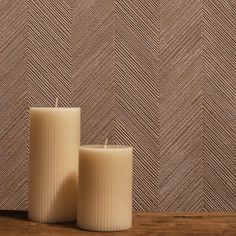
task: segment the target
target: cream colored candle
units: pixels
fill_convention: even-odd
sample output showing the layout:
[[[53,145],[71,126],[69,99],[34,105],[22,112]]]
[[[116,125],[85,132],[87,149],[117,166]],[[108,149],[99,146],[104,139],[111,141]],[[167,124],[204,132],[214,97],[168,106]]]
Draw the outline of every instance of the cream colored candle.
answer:
[[[77,225],[83,229],[97,231],[110,231],[123,230],[132,227],[132,152],[132,147],[124,146],[104,145],[106,146],[98,145],[86,145],[80,147],[79,154],[79,187]]]
[[[56,223],[76,220],[77,199],[78,165],[78,150],[80,143],[80,108],[30,108],[30,166],[29,189],[29,197],[28,218],[34,221],[48,223]]]

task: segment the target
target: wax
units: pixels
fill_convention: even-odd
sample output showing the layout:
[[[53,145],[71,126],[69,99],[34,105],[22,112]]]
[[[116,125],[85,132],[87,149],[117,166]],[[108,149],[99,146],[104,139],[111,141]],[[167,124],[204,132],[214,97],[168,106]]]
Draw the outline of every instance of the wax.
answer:
[[[124,230],[132,227],[132,151],[133,153],[132,147],[126,146],[114,146],[108,145],[105,147],[101,145],[86,145],[80,147],[79,154],[79,184],[77,226],[83,229],[95,231],[111,231]]]
[[[30,108],[30,157],[29,196],[28,218],[34,221],[46,223],[57,223],[71,221],[76,219],[78,180],[78,150],[80,143],[80,108]]]

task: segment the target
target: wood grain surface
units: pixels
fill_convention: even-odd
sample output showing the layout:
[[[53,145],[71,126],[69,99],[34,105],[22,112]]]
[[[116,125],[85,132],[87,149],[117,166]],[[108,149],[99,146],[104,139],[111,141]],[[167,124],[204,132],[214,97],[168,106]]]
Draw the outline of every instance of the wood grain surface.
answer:
[[[118,144],[128,144],[134,146],[134,166],[133,205],[135,210],[144,211],[236,211],[236,43],[236,5],[234,0],[147,0],[67,0],[63,1],[41,0],[0,0],[0,191],[0,209],[27,209],[29,139],[29,106],[54,106],[55,97],[59,97],[59,106],[80,106],[82,110],[82,144],[102,143],[109,137],[109,143]]]
[[[20,212],[0,211],[0,236],[4,236],[6,235],[11,236],[16,235],[20,236],[47,235],[53,236],[55,235],[59,236],[72,235],[102,235],[120,235],[125,236],[138,235],[167,236],[184,235],[189,236],[193,235],[198,236],[219,236],[223,235],[228,236],[234,236],[236,233],[236,214],[224,213],[163,213],[135,212],[133,218],[133,227],[129,230],[117,232],[91,232],[78,229],[75,222],[64,224],[41,224],[28,221],[26,212]]]

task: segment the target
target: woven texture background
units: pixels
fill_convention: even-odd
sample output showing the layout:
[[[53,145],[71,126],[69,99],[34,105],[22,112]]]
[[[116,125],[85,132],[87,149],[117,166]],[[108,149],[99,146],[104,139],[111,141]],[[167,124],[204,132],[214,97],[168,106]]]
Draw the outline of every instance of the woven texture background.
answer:
[[[27,209],[28,170],[29,106],[53,106],[56,96],[60,99],[59,106],[82,106],[82,143],[103,143],[108,136],[110,144],[131,144],[134,148],[134,170],[133,201],[135,210],[164,211],[236,211],[236,4],[234,0],[89,0],[0,0],[0,185],[0,209]]]

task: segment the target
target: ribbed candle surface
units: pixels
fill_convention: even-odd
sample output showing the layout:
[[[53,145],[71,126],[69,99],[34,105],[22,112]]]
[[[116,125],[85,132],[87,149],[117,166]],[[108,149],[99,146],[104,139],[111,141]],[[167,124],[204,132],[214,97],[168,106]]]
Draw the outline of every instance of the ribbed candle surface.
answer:
[[[80,143],[80,108],[30,108],[30,166],[29,189],[29,197],[28,218],[34,221],[48,223],[56,223],[70,221],[76,219],[77,200],[78,166],[78,150]]]
[[[79,179],[78,214],[77,223],[78,227],[89,230],[98,231],[110,231],[123,230],[132,227],[132,151],[133,153],[132,147],[124,146],[107,146],[105,149],[103,146],[95,145],[89,145],[85,146],[81,146],[79,153]]]

